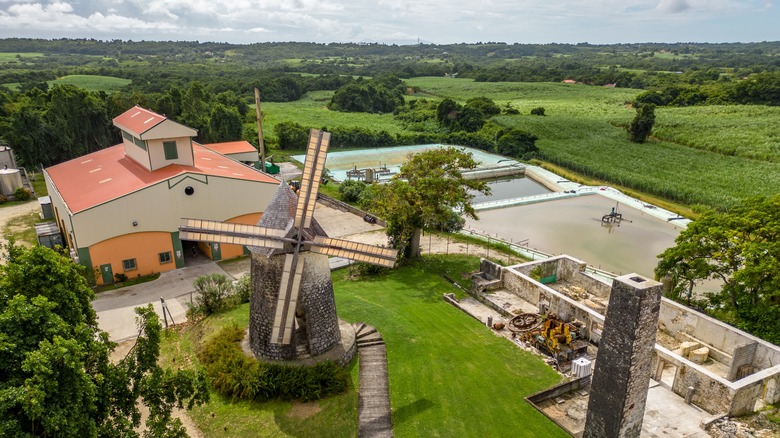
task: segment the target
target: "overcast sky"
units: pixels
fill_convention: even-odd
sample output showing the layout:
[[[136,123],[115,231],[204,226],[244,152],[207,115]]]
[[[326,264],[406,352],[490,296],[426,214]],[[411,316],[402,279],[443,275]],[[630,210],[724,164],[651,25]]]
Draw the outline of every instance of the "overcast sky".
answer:
[[[211,41],[241,43],[276,41],[413,43],[419,41],[438,44],[487,41],[538,43],[701,42],[748,42],[780,40],[780,6],[773,0],[419,0],[76,0],[54,1],[0,0],[0,37],[72,38]]]

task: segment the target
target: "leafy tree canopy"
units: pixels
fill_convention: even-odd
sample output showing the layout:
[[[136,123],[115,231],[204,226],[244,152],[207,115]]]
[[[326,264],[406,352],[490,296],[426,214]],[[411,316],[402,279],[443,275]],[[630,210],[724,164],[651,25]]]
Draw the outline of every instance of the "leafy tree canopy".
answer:
[[[336,90],[328,106],[331,110],[350,112],[390,113],[398,106],[403,105],[403,87],[398,79],[388,77],[371,80],[358,80],[349,83]]]
[[[696,284],[709,279],[718,280],[724,284],[720,291],[708,294],[703,305],[715,316],[772,342],[780,342],[780,331],[777,327],[777,322],[780,318],[780,194],[767,198],[751,199],[725,213],[709,212],[688,226],[676,239],[676,245],[662,253],[656,271],[657,277],[666,277],[672,284],[670,297],[689,303],[696,301],[692,290]]]
[[[637,143],[644,143],[650,135],[655,121],[655,105],[651,104],[639,104],[636,109],[636,115],[627,128],[629,132],[631,141]]]
[[[146,425],[151,436],[172,437],[187,436],[180,420],[171,418],[172,408],[199,404],[209,399],[205,376],[191,371],[171,371],[157,366],[160,345],[161,325],[151,306],[137,309],[140,334],[133,349],[117,363],[110,363],[109,357],[115,346],[98,327],[96,316],[90,302],[94,295],[82,274],[83,268],[56,252],[41,246],[25,249],[10,245],[7,249],[8,264],[0,266],[0,436],[26,436],[133,437],[139,435],[134,429],[141,425],[141,415],[137,404],[139,400],[150,409]]]
[[[463,178],[462,171],[476,168],[477,164],[471,154],[456,148],[438,148],[412,155],[393,179],[386,184],[372,186],[373,195],[370,200],[374,211],[388,223],[387,232],[392,246],[399,250],[399,259],[403,259],[419,255],[419,236],[422,229],[431,229],[452,221],[452,211],[460,211],[470,218],[477,218],[476,212],[470,203],[474,196],[473,192],[490,193],[490,189],[484,181],[470,180]]]

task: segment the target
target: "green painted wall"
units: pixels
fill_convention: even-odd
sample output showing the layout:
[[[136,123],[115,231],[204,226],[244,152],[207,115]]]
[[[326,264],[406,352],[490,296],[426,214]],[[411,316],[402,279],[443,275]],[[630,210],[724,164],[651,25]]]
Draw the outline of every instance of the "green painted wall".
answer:
[[[171,233],[172,247],[173,245],[175,263],[177,269],[185,267],[185,263],[183,251],[183,246],[181,241],[179,237],[179,231]]]

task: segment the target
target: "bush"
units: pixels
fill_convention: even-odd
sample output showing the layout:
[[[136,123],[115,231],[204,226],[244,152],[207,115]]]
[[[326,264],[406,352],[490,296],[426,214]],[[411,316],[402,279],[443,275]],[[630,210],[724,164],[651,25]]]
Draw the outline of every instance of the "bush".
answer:
[[[287,366],[260,362],[245,355],[241,349],[240,344],[244,336],[244,329],[237,326],[223,328],[219,333],[204,344],[198,353],[198,357],[212,381],[213,388],[223,396],[239,399],[262,401],[276,399],[309,401],[344,392],[349,387],[349,376],[343,369],[333,362],[325,361],[310,367]]]
[[[0,195],[0,204],[2,204],[8,201],[8,199],[5,195],[1,194]]]
[[[234,293],[236,298],[237,304],[240,304],[249,302],[251,297],[251,279],[249,274],[243,276],[235,283],[234,288]]]
[[[31,199],[32,197],[32,193],[27,189],[23,187],[19,187],[14,193],[14,199],[17,201],[27,201]]]
[[[348,269],[349,277],[355,279],[368,276],[372,276],[377,275],[390,270],[391,268],[381,266],[368,263],[360,262],[357,262],[350,264]]]
[[[233,294],[233,284],[228,280],[226,276],[221,274],[211,274],[198,277],[193,283],[197,296],[194,311],[207,316],[227,307],[226,298]]]
[[[122,273],[116,273],[114,276],[117,282],[122,283],[128,280],[128,278],[126,274]]]
[[[358,201],[367,186],[366,182],[355,180],[348,180],[341,183],[339,187],[339,194],[342,201],[350,203]]]
[[[544,116],[545,114],[545,109],[542,107],[536,107],[538,108],[533,108],[530,112],[531,115]]]

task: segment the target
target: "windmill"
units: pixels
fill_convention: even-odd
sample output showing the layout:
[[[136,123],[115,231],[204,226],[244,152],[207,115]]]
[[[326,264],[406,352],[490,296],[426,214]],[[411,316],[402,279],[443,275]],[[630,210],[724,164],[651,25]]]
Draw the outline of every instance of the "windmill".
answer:
[[[336,256],[388,267],[394,266],[397,252],[391,249],[328,237],[313,217],[321,177],[325,162],[330,133],[317,130],[311,130],[300,189],[297,197],[284,181],[256,226],[197,219],[183,218],[179,228],[181,240],[248,245],[252,254],[252,295],[250,309],[249,343],[254,354],[267,359],[278,360],[295,359],[305,355],[315,356],[326,352],[341,341],[327,256]]]

